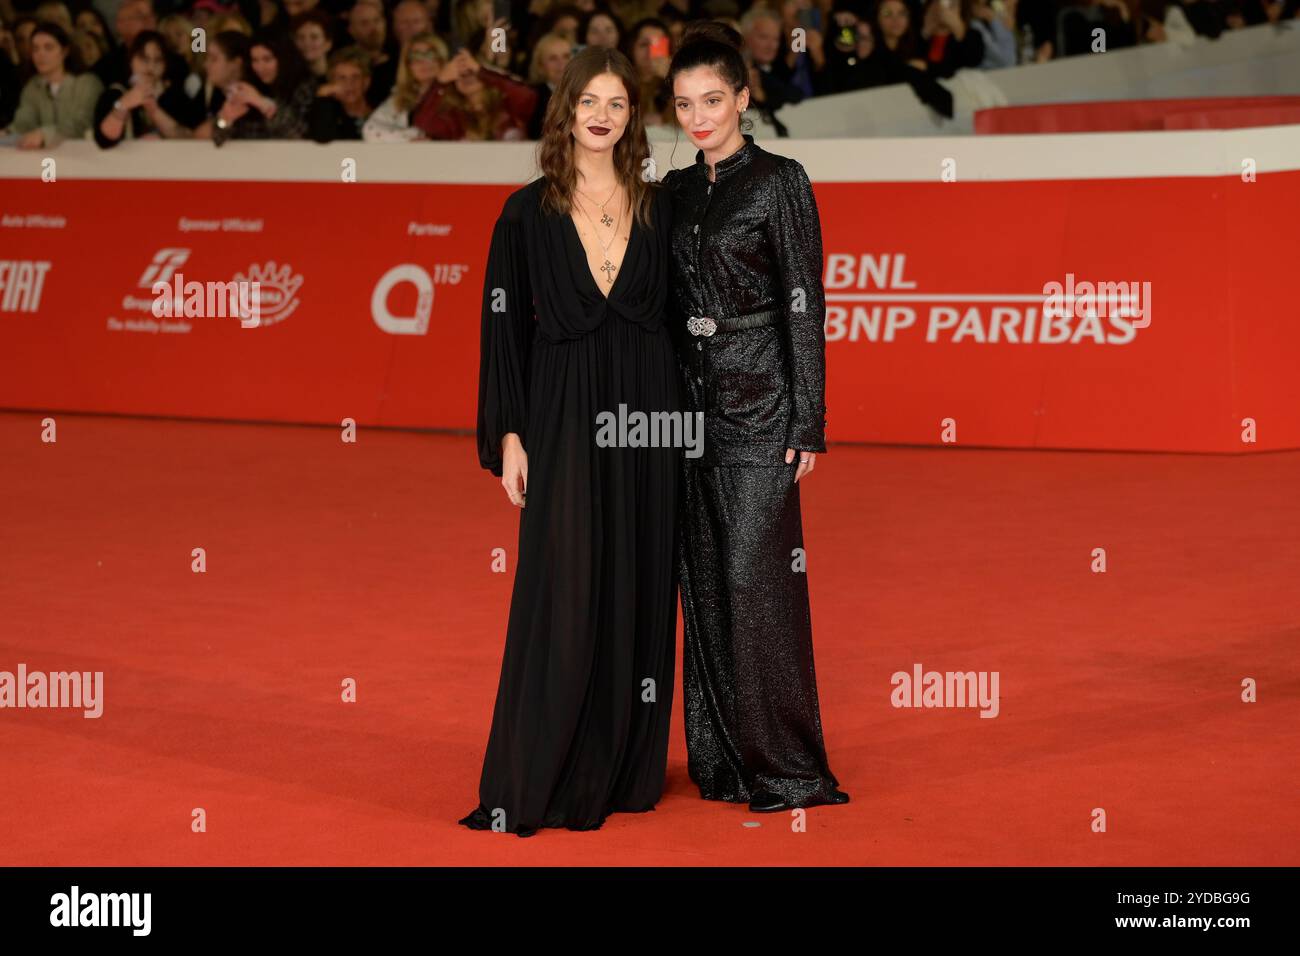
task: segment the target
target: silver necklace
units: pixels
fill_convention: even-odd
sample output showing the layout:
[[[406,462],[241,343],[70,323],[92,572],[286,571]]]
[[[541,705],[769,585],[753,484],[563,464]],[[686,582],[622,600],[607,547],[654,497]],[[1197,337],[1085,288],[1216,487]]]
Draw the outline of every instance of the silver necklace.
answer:
[[[594,222],[586,210],[579,206],[580,210],[592,225],[598,243],[601,247],[601,251],[603,258],[603,263],[599,270],[606,274],[607,284],[612,285],[615,273],[619,267],[613,265],[607,254],[608,249],[618,234],[617,224],[608,242],[602,243]],[[615,223],[621,222],[621,209],[617,220],[609,220]],[[609,217],[605,216],[602,221]],[[586,193],[581,193],[585,197]]]
[[[606,204],[612,199],[618,188],[618,183],[616,182],[615,186],[609,197],[602,203],[596,201],[580,190],[577,190],[580,194],[594,203],[600,206],[602,214],[601,221],[604,225],[609,226],[615,221],[609,216],[605,210]]]

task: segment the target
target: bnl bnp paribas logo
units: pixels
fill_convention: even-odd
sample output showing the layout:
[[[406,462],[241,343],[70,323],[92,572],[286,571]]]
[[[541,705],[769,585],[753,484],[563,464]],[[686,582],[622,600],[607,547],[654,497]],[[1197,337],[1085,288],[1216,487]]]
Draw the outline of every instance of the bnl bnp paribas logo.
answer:
[[[906,253],[827,255],[824,279],[827,341],[887,343],[914,336],[929,344],[939,342],[990,344],[1074,344],[1123,345],[1135,340],[1137,330],[1149,327],[1151,319],[1151,282],[1109,277],[1080,277],[1073,273],[1042,277],[1039,291],[999,293],[924,290],[908,274]]]

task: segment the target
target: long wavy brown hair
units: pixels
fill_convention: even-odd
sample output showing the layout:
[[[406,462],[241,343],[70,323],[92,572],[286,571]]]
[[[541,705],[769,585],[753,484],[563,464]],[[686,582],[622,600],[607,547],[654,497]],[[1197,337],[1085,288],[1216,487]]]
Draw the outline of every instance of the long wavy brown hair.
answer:
[[[617,180],[626,190],[634,216],[641,225],[648,226],[652,203],[651,184],[643,175],[651,156],[639,101],[639,86],[632,63],[620,51],[592,46],[576,54],[567,66],[549,101],[537,150],[537,165],[547,182],[542,199],[543,210],[568,215],[577,181],[572,131],[578,99],[592,79],[608,71],[620,79],[628,97],[629,115],[623,134],[614,147],[613,162]]]

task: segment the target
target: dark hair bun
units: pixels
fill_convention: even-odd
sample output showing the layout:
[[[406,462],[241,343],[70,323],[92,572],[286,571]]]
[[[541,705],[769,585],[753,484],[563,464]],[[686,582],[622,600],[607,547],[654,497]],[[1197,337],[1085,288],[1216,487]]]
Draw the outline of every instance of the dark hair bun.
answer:
[[[688,24],[684,31],[681,43],[682,48],[693,42],[700,41],[714,41],[733,48],[739,51],[743,46],[743,40],[740,34],[727,24],[714,20],[697,20]]]

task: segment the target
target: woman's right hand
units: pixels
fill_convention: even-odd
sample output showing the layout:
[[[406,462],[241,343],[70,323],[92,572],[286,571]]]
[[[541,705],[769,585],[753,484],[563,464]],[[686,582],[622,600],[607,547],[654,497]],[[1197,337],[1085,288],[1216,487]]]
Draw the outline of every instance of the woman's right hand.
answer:
[[[503,472],[501,481],[512,504],[521,507],[525,506],[527,479],[527,456],[518,433],[507,433],[502,441]]]
[[[463,74],[478,71],[479,65],[467,49],[462,48],[451,59],[437,75],[437,82],[445,84],[453,83]]]
[[[144,80],[129,88],[120,98],[121,105],[127,111],[143,105],[152,96],[152,84]]]
[[[435,78],[436,82],[443,85],[447,85],[454,82],[459,75],[460,69],[460,65],[457,57],[453,57],[444,64],[439,70]]]
[[[230,99],[225,102],[219,111],[218,116],[222,117],[229,123],[233,123],[244,116],[249,111],[249,106],[247,102],[239,99]]]

